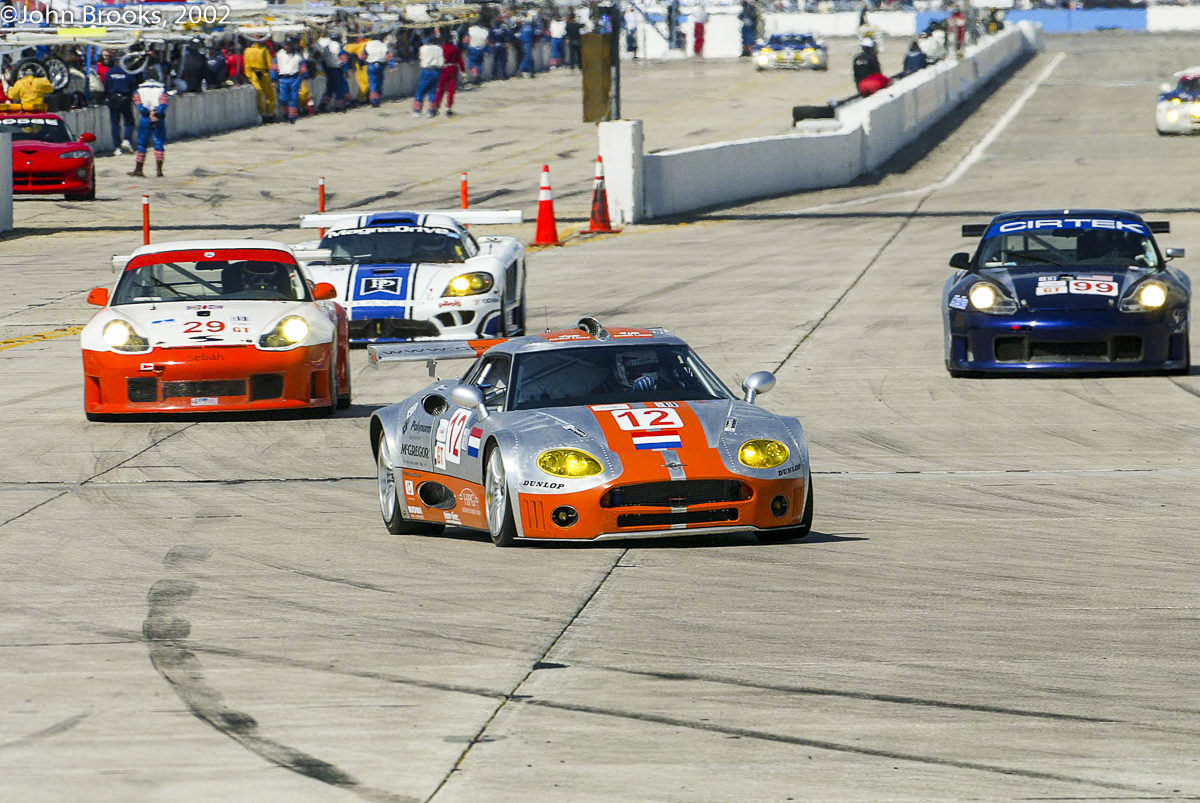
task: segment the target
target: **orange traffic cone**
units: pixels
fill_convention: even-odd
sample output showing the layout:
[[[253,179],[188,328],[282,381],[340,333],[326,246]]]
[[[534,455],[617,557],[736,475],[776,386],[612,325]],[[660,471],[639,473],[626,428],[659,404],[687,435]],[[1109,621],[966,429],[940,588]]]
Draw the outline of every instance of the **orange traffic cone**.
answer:
[[[535,240],[531,245],[560,245],[557,235],[555,217],[553,207],[549,169],[548,165],[544,165],[542,169],[538,203],[538,213]]]
[[[591,217],[588,232],[593,233],[614,233],[618,231],[612,228],[608,209],[602,158],[598,156],[596,162],[596,169],[594,182]]]

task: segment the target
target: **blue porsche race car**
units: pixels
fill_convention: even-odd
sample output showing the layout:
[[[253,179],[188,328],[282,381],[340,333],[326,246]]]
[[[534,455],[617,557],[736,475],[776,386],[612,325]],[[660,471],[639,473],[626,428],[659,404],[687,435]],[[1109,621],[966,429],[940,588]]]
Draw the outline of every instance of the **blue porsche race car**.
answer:
[[[1010,374],[1187,372],[1190,364],[1189,327],[1190,278],[1168,262],[1185,254],[1182,248],[1159,249],[1153,234],[1170,232],[1168,222],[1147,222],[1135,213],[1106,210],[1039,210],[1001,214],[987,224],[962,226],[963,237],[981,237],[975,254],[954,253],[949,265],[957,270],[945,283],[942,302],[946,367],[953,376],[1000,372]]]
[[[808,69],[823,71],[828,70],[828,55],[826,45],[810,34],[798,33],[779,33],[770,35],[766,42],[758,44],[754,49],[753,60],[757,71],[772,69]]]

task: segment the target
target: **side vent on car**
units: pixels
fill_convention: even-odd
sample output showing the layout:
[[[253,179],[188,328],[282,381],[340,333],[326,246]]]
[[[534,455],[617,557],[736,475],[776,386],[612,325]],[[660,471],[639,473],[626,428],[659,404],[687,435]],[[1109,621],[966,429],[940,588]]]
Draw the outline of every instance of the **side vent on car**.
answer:
[[[432,394],[424,398],[422,403],[425,412],[432,416],[439,416],[445,413],[448,408],[448,404],[445,398],[436,394]]]
[[[425,482],[418,487],[418,495],[420,499],[426,506],[437,509],[446,510],[455,507],[456,498],[453,492],[445,486],[436,482]]]

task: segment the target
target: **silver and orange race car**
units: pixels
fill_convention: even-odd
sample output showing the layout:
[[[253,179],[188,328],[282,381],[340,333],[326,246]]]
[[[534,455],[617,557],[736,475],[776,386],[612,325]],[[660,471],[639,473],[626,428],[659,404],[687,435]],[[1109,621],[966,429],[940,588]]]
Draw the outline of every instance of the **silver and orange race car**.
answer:
[[[583,541],[753,531],[761,541],[776,542],[805,537],[812,526],[814,503],[806,437],[798,419],[774,414],[753,404],[756,396],[775,385],[770,372],[753,373],[744,381],[742,399],[730,391],[684,341],[661,329],[605,328],[593,318],[584,318],[572,329],[507,340],[425,342],[369,346],[370,362],[429,361],[448,359],[475,359],[462,379],[437,381],[400,403],[375,411],[368,432],[377,467],[379,500],[385,524],[392,534],[436,532],[449,525],[488,531],[497,546],[508,546],[520,539]]]
[[[312,284],[287,244],[256,240],[209,240],[167,243],[142,247],[125,259],[114,289],[99,287],[90,291],[87,302],[102,307],[82,331],[86,416],[93,421],[123,414],[313,409],[327,413],[350,404],[347,316],[330,284]]]

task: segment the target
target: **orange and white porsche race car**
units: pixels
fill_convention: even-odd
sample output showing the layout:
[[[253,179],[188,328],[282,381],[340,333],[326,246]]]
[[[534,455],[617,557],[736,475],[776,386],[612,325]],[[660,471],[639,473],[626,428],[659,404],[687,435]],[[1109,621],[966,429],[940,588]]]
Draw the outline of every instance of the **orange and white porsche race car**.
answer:
[[[660,329],[608,329],[586,317],[574,329],[507,340],[429,341],[368,347],[372,362],[477,358],[462,380],[439,380],[402,402],[376,411],[369,424],[370,442],[377,462],[379,499],[385,524],[391,533],[436,532],[449,524],[488,531],[497,546],[509,546],[519,539],[593,540],[753,531],[760,540],[772,542],[801,538],[810,532],[814,509],[807,441],[799,420],[770,413],[753,402],[775,384],[770,372],[752,373],[743,384],[744,397],[737,398],[682,340]]]
[[[128,258],[113,291],[99,286],[89,293],[88,302],[103,307],[82,330],[86,414],[91,421],[122,414],[309,409],[331,412],[350,403],[347,318],[331,285],[310,282],[289,247],[279,242],[256,240],[214,240],[166,243],[141,247]]]

